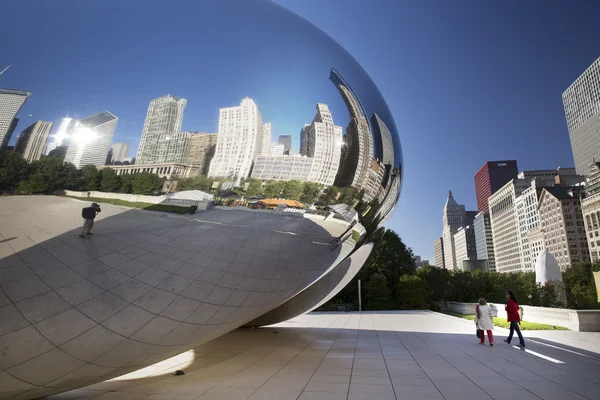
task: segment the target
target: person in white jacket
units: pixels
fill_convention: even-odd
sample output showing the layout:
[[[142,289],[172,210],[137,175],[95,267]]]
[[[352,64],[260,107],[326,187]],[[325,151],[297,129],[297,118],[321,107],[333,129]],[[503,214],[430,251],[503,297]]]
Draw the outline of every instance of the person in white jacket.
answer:
[[[488,339],[490,346],[493,346],[494,340],[492,332],[493,326],[493,318],[492,311],[490,307],[484,298],[480,298],[479,303],[476,307],[476,313],[475,322],[478,330],[480,334],[480,344],[484,346],[485,340],[485,331],[487,331]]]

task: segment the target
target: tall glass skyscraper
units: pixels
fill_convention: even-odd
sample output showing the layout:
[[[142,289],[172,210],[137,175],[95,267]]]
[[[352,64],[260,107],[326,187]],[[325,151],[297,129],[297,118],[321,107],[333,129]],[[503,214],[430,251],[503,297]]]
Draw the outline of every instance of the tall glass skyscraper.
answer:
[[[562,94],[565,112],[575,164],[577,175],[586,175],[593,160],[600,161],[600,57]]]
[[[19,111],[31,93],[26,91],[5,89],[0,89],[0,148],[6,147],[10,141],[11,135],[14,130],[15,126],[14,120],[16,115]]]
[[[71,135],[70,143],[65,156],[65,161],[73,164],[78,168],[88,165],[104,165],[108,154],[118,119],[117,117],[108,111],[105,111],[77,121]]]

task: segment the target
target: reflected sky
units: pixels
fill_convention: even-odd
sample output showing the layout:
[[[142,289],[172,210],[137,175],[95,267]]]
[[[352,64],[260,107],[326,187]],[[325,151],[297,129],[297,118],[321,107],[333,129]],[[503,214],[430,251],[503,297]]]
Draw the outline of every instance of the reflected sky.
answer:
[[[4,10],[13,17],[2,23],[2,61],[13,66],[0,77],[0,86],[30,90],[33,94],[20,112],[21,120],[12,139],[25,127],[37,120],[55,121],[68,113],[72,118],[82,118],[108,109],[119,118],[113,142],[131,143],[129,157],[135,157],[149,101],[168,93],[188,99],[182,130],[216,132],[220,107],[236,106],[244,96],[251,96],[258,106],[264,121],[272,122],[274,142],[280,134],[292,135],[292,149],[298,151],[301,127],[313,120],[316,101],[328,104],[336,125],[347,127],[349,116],[336,88],[328,78],[332,66],[344,76],[361,100],[369,118],[375,111],[393,133],[396,129],[387,107],[371,80],[357,63],[329,37],[292,13],[278,6],[265,7],[262,0],[183,1],[165,2],[148,1],[143,4],[112,0],[93,3],[61,0],[50,2],[22,1],[3,5]],[[23,17],[36,30],[21,29]],[[392,135],[395,147],[399,150],[397,135]]]

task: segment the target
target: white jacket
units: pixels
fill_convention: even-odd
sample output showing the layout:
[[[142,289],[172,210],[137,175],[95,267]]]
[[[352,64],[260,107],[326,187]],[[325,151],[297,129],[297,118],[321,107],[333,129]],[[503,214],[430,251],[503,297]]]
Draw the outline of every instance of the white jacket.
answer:
[[[478,329],[483,330],[493,330],[493,319],[492,312],[491,308],[487,305],[479,305],[479,318],[475,315],[475,322]]]

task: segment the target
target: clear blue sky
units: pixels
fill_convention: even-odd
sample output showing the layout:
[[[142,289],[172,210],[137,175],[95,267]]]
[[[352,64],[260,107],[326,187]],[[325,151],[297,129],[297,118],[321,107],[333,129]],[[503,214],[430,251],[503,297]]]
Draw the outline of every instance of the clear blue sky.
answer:
[[[476,209],[473,175],[486,160],[517,159],[521,170],[574,166],[560,94],[600,55],[599,1],[507,1],[503,2],[416,0],[275,0],[327,32],[357,59],[377,84],[393,113],[404,151],[404,186],[398,207],[389,224],[419,256],[432,259],[432,241],[441,234],[441,212],[449,189],[469,209]],[[192,81],[196,91],[204,91],[202,71],[208,65],[235,76],[234,66],[220,65],[209,53],[188,57],[195,35],[224,35],[233,40],[244,40],[237,28],[253,21],[235,20],[228,26],[215,28],[208,6],[199,3],[198,14],[181,16],[175,12],[177,2],[148,1],[145,7],[138,7],[141,18],[151,18],[158,29],[136,32],[172,58],[154,57],[137,49],[126,27],[137,22],[131,15],[120,13],[116,1],[95,2],[23,0],[3,3],[3,12],[11,17],[0,26],[0,65],[15,64],[0,80],[0,86],[32,90],[34,95],[19,115],[24,119],[17,132],[36,119],[54,120],[67,110],[77,117],[108,108],[120,117],[115,140],[130,141],[135,152],[149,99],[170,93],[186,97]],[[261,109],[273,109],[290,95],[284,91],[279,99],[260,99],[260,88],[249,85],[204,103],[198,98],[188,103],[184,119],[184,129],[215,131],[218,115],[213,105],[234,106],[245,95],[259,97]],[[314,113],[313,99],[307,99],[304,114],[274,121],[275,134],[297,133],[300,125],[310,121]],[[127,59],[134,72],[123,78],[128,85],[139,85],[137,92],[120,91],[117,82],[124,66],[113,61]],[[161,30],[176,30],[183,40],[176,46],[161,40]],[[81,8],[92,9],[97,18],[76,18]],[[72,39],[77,29],[92,32],[83,40]],[[272,79],[269,59],[254,72],[264,70]],[[67,73],[59,68],[67,59],[72,67]],[[313,56],[306,48],[299,58]],[[274,49],[272,58],[282,57],[278,49]],[[332,87],[325,97],[336,95]],[[143,84],[154,78],[155,86]],[[160,7],[160,13],[147,11]],[[335,123],[345,125],[343,118]],[[44,109],[35,106],[44,103]]]

